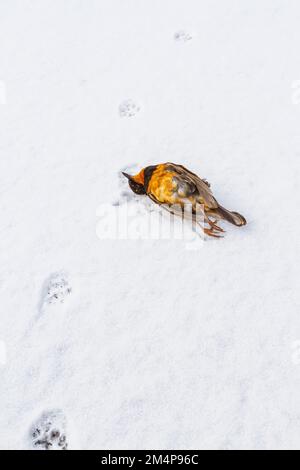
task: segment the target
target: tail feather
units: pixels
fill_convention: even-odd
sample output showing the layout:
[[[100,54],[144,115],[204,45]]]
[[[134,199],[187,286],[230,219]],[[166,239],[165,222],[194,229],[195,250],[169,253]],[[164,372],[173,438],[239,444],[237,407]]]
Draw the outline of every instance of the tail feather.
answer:
[[[221,218],[233,224],[233,225],[240,226],[246,225],[247,222],[245,218],[240,214],[236,212],[230,211],[221,206],[220,206],[214,210],[215,214]]]

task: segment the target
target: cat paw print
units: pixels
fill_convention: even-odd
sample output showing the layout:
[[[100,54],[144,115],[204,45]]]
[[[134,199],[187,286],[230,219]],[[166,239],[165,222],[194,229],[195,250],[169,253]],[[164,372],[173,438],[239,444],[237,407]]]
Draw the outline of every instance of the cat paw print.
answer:
[[[61,410],[51,410],[43,413],[40,417],[33,425],[30,432],[31,447],[37,450],[68,450],[68,444],[66,434],[66,418]]]
[[[72,291],[67,275],[62,272],[58,272],[60,273],[55,273],[50,276],[46,282],[43,290],[41,310],[44,311],[45,307],[57,304],[61,304],[65,302],[65,301],[70,295]]]
[[[126,100],[124,100],[119,106],[119,113],[120,117],[132,117],[136,115],[140,110],[140,106],[132,100],[130,99]]]
[[[191,34],[190,34],[186,31],[182,30],[178,30],[180,31],[175,32],[174,37],[175,42],[181,43],[185,43],[191,40],[192,38]]]

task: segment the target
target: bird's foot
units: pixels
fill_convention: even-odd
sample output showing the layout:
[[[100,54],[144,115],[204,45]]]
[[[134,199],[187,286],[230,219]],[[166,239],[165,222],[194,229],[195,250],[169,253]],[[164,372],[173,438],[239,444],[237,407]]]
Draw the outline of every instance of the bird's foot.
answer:
[[[206,235],[217,238],[223,238],[223,236],[218,234],[218,233],[215,232],[213,228],[204,228],[203,230]]]
[[[212,230],[214,230],[218,232],[222,232],[225,233],[225,232],[222,228],[217,225],[217,220],[213,221],[212,220],[208,218],[207,221],[207,222],[210,226]]]

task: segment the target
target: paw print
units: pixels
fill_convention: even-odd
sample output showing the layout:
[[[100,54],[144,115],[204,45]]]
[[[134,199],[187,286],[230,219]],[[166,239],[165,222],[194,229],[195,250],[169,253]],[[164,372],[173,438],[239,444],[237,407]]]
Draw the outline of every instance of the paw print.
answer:
[[[184,43],[191,40],[192,38],[192,36],[187,32],[183,30],[178,30],[180,31],[175,32],[174,36],[174,40],[177,42]]]
[[[140,110],[140,108],[133,100],[129,99],[124,101],[119,105],[119,115],[122,117],[132,117],[136,115]]]
[[[33,448],[41,450],[68,450],[68,444],[65,430],[66,424],[66,420],[64,415],[61,410],[53,410],[48,412],[43,413],[42,415],[31,428],[30,435],[32,446]]]
[[[64,303],[67,297],[71,294],[72,290],[67,277],[65,273],[56,273],[52,275],[47,281],[44,289],[42,303],[42,310],[48,305],[58,304],[60,303]]]

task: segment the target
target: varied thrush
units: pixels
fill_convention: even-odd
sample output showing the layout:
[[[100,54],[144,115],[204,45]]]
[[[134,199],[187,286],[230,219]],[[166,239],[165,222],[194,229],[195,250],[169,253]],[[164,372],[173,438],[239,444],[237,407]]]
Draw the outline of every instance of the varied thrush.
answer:
[[[181,208],[180,214],[187,203],[192,209],[191,213],[195,215],[197,206],[201,205],[204,219],[204,223],[209,227],[202,227],[204,231],[207,235],[219,238],[224,230],[216,224],[218,220],[223,219],[237,226],[241,226],[246,224],[246,219],[238,213],[230,211],[221,206],[214,197],[210,188],[210,184],[204,179],[202,179],[181,165],[170,163],[164,163],[143,168],[137,175],[122,174],[129,180],[129,185],[133,192],[139,195],[147,195],[150,199],[168,209],[170,212],[179,214],[173,207]]]

